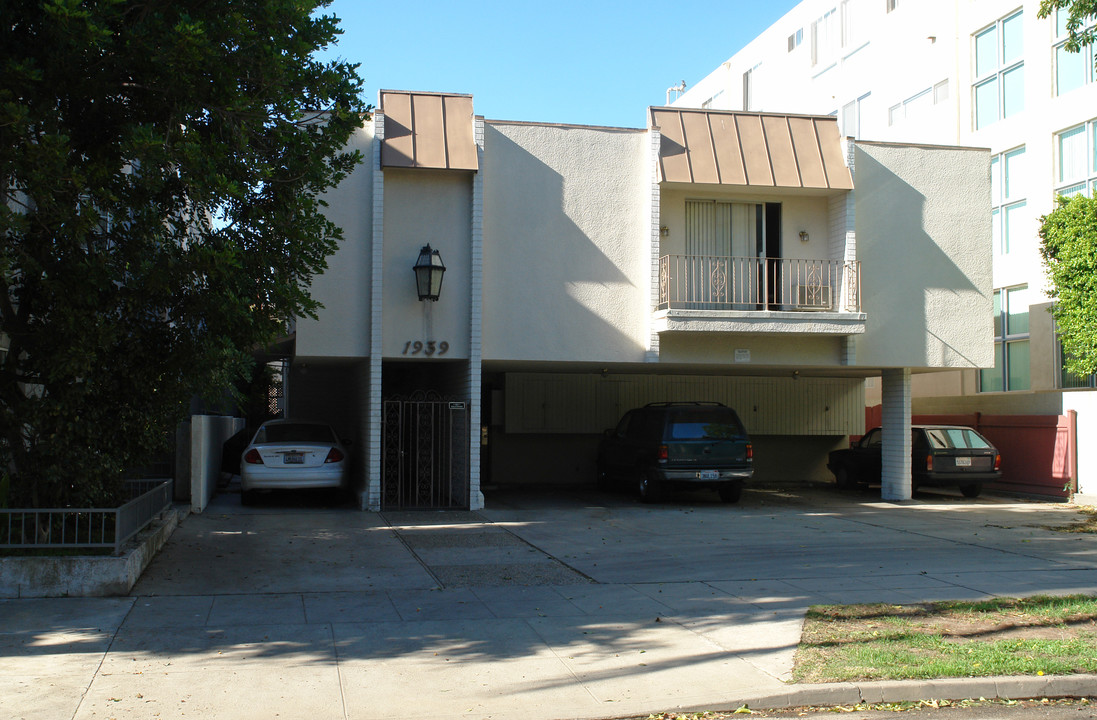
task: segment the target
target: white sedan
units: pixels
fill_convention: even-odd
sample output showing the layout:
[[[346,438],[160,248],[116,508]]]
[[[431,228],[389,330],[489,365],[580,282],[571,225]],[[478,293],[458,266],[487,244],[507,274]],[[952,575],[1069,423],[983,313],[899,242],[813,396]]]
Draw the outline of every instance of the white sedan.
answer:
[[[324,423],[289,420],[274,420],[262,424],[242,454],[240,467],[242,497],[242,504],[251,504],[257,490],[287,489],[342,488],[346,484],[347,451],[332,428]]]

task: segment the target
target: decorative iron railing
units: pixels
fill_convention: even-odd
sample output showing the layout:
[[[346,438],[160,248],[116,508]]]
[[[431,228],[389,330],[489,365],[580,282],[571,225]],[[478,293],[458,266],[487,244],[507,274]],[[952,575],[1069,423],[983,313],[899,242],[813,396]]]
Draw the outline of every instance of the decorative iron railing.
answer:
[[[672,255],[660,257],[660,287],[658,309],[681,309],[860,312],[859,280],[860,264],[856,261]]]
[[[172,500],[171,479],[130,481],[127,485],[132,499],[117,508],[103,508],[0,509],[0,548],[36,549],[57,548],[79,548],[83,549],[108,548],[117,553],[125,542],[134,536],[170,507]]]

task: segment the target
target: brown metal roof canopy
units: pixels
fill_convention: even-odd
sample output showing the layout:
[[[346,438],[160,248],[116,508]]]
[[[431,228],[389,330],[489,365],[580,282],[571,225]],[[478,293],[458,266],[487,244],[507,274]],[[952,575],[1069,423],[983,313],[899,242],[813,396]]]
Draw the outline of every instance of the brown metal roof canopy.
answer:
[[[380,95],[380,108],[385,117],[381,162],[383,167],[417,168],[478,171],[478,164],[474,133],[474,123],[472,95],[465,95],[381,90]]]
[[[660,180],[668,182],[769,187],[851,190],[854,184],[844,161],[836,118],[827,116],[805,116],[651,107],[650,111],[651,125],[661,130],[661,145],[659,162]]]

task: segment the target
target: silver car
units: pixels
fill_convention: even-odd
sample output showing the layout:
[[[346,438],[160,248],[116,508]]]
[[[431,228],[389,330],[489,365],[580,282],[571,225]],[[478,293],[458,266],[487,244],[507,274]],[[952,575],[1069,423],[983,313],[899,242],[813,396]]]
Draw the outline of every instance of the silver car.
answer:
[[[316,422],[288,420],[276,420],[263,423],[242,454],[240,465],[242,504],[251,504],[257,490],[329,488],[345,488],[347,476],[348,452],[330,425]]]

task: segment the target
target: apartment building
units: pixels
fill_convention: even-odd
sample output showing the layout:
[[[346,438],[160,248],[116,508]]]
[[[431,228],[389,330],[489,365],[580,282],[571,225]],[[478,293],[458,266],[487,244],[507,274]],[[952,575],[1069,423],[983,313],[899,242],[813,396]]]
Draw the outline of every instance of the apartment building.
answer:
[[[631,408],[657,401],[718,400],[736,408],[752,437],[757,481],[827,479],[826,454],[864,430],[865,377],[881,377],[884,412],[893,418],[885,444],[885,497],[910,497],[910,388],[912,375],[992,365],[991,292],[988,151],[972,148],[844,141],[832,116],[650,107],[645,128],[618,128],[492,120],[475,115],[471,95],[383,90],[371,120],[350,141],[368,159],[325,199],[347,238],[311,290],[324,306],[316,318],[300,318],[286,346],[286,405],[291,416],[326,420],[354,441],[355,477],[363,508],[479,508],[487,487],[521,483],[576,485],[595,483],[598,440]],[[415,271],[442,271],[440,288],[418,286]]]
[[[1066,11],[1038,19],[1039,0],[806,0],[680,96],[674,106],[762,112],[801,112],[835,116],[844,136],[866,140],[982,147],[990,150],[991,200],[986,208],[993,232],[993,318],[995,353],[993,367],[913,379],[914,412],[956,412],[1060,414],[1075,410],[1083,424],[1097,412],[1094,377],[1076,377],[1065,371],[1052,320],[1037,232],[1040,218],[1053,208],[1055,196],[1094,192],[1097,187],[1097,99],[1092,46],[1079,54],[1066,52]],[[1078,468],[1096,468],[1097,457],[1080,457]],[[870,386],[867,401],[872,404],[879,394]]]

